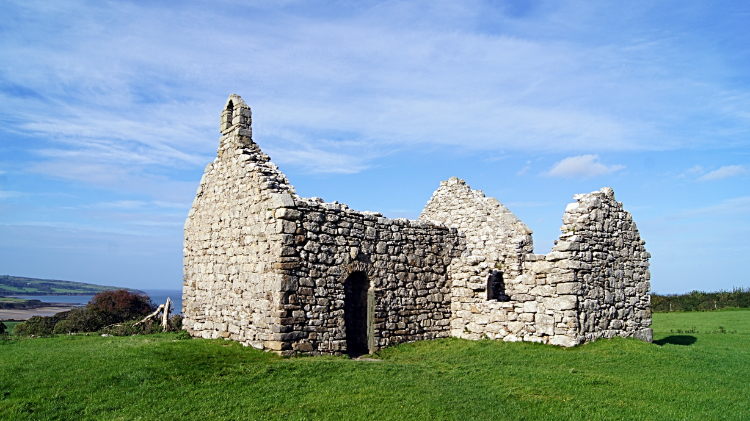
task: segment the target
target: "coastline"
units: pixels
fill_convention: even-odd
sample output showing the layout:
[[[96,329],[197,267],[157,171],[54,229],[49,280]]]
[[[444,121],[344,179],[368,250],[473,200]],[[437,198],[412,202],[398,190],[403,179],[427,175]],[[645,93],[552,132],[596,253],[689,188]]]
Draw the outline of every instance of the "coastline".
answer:
[[[10,319],[18,321],[19,320],[27,320],[33,316],[51,316],[57,313],[70,310],[79,306],[41,306],[36,308],[16,309],[0,309],[0,320],[6,320]]]
[[[7,297],[12,298],[37,299],[42,301],[42,305],[37,305],[27,308],[10,308],[0,309],[0,320],[27,320],[34,315],[45,316],[50,316],[63,311],[67,311],[77,307],[85,306],[88,301],[94,296],[92,295],[59,295],[55,296],[23,295],[24,296],[17,295]],[[182,308],[182,290],[174,289],[167,290],[148,290],[146,292],[152,300],[155,305],[163,304],[169,296],[172,301],[172,314],[181,314]]]

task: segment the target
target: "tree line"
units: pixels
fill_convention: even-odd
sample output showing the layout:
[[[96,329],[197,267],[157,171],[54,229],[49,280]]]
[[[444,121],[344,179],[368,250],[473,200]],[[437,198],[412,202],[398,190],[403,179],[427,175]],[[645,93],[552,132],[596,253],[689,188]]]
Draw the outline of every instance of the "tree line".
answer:
[[[655,293],[651,293],[651,307],[653,312],[688,311],[707,311],[716,310],[724,308],[746,308],[750,307],[750,287],[746,288],[735,288],[731,291],[722,290],[717,292],[692,291],[685,294],[678,294],[662,295]]]

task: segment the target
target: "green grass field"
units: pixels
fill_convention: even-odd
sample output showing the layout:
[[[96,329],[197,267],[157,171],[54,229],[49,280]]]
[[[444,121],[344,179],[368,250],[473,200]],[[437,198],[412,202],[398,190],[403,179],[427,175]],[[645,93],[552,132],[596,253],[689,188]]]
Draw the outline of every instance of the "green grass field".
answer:
[[[382,419],[386,420],[433,419],[535,420],[539,419],[750,420],[750,311],[726,310],[713,312],[654,314],[655,344],[627,339],[604,340],[570,349],[525,343],[477,342],[454,339],[408,344],[380,351],[380,362],[356,361],[340,357],[282,358],[226,341],[178,340],[175,334],[130,337],[60,336],[53,338],[0,341],[0,419],[204,419],[286,419],[301,420]]]

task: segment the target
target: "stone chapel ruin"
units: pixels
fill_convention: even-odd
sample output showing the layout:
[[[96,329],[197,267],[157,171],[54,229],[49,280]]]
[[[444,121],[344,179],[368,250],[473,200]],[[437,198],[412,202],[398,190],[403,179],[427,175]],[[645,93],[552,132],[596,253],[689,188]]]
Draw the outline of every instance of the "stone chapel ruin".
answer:
[[[207,166],[184,228],[183,325],[192,336],[231,339],[256,348],[287,354],[301,353],[314,354],[368,353],[398,343],[452,336],[476,340],[481,338],[537,342],[569,347],[599,338],[630,337],[652,341],[648,253],[631,216],[616,199],[611,188],[577,196],[565,210],[561,235],[549,255],[533,254],[532,231],[495,198],[489,198],[455,177],[440,183],[418,220],[388,219],[379,213],[354,211],[343,204],[298,196],[286,177],[252,139],[251,110],[239,96],[231,94],[221,115],[221,137],[216,160]]]

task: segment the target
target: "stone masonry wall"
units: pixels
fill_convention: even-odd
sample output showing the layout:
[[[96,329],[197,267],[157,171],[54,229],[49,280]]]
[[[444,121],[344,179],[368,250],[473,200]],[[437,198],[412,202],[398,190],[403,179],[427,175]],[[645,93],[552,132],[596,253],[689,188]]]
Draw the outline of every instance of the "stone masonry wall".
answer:
[[[283,258],[291,263],[281,271],[290,281],[285,291],[288,314],[282,321],[282,350],[292,350],[314,354],[325,353],[338,353],[347,351],[345,316],[345,298],[344,283],[352,273],[361,272],[367,276],[375,299],[373,320],[374,350],[397,343],[449,336],[451,312],[447,268],[455,252],[457,231],[402,219],[390,220],[377,213],[352,211],[346,205],[298,198],[295,206],[275,211],[295,224],[295,241],[282,250]]]
[[[453,336],[474,339],[485,337],[510,341],[529,341],[571,346],[601,337],[632,336],[651,341],[648,257],[630,213],[623,211],[621,203],[615,201],[612,189],[606,187],[599,192],[576,196],[577,201],[567,207],[561,236],[549,255],[534,255],[530,230],[494,198],[486,198],[482,192],[473,190],[462,180],[453,178],[441,184],[419,218],[459,229],[466,239],[466,246],[460,258],[454,260],[449,269],[453,294],[451,332]],[[498,291],[488,291],[494,285],[499,285]]]
[[[236,95],[229,98],[221,122],[222,135],[216,160],[207,167],[185,225],[183,306],[184,326],[194,336],[232,339],[257,348],[284,352],[339,353],[347,351],[344,311],[344,283],[351,273],[361,272],[368,276],[375,300],[373,327],[375,349],[395,343],[450,336],[450,292],[447,268],[460,243],[456,231],[404,219],[390,220],[377,213],[352,211],[346,205],[298,197],[286,178],[252,140],[250,108]]]
[[[562,234],[546,260],[558,267],[573,269],[573,279],[569,282],[556,284],[558,292],[576,296],[579,325],[577,342],[595,340],[601,337],[610,338],[616,336],[633,337],[650,342],[652,338],[650,297],[647,293],[650,289],[649,254],[630,213],[623,210],[623,205],[615,200],[614,191],[610,188],[602,188],[601,191],[574,196],[577,201],[567,206],[563,219]]]
[[[454,177],[441,185],[425,208],[420,218],[456,228],[466,236],[467,247],[461,257],[453,261],[450,269],[453,291],[453,315],[451,335],[474,340],[483,337],[508,341],[531,341],[570,346],[576,340],[577,315],[566,311],[575,307],[569,299],[558,294],[554,284],[572,271],[543,262],[544,256],[533,255],[532,231],[495,198],[487,198],[481,191],[473,190],[463,181]],[[496,291],[487,291],[494,287]]]
[[[516,294],[528,292],[525,287],[515,288],[508,280],[517,278],[522,272],[523,255],[533,251],[532,231],[495,198],[487,198],[481,191],[473,190],[463,181],[454,177],[442,183],[440,187],[433,195],[421,214],[420,219],[455,228],[465,235],[466,247],[460,257],[452,262],[449,268],[453,295],[451,332],[452,336],[470,339],[478,339],[484,336],[494,339],[500,339],[513,332],[509,330],[509,323],[523,323],[515,307]],[[492,287],[494,282],[496,296],[492,297]]]
[[[326,203],[316,198],[299,198],[287,179],[253,141],[250,109],[239,96],[231,95],[221,116],[221,137],[216,159],[206,168],[185,225],[183,303],[183,327],[194,336],[232,339],[257,348],[288,354],[340,354],[352,346],[362,348],[361,335],[366,335],[369,352],[397,343],[451,336],[473,339],[488,338],[572,346],[602,337],[629,336],[651,341],[648,255],[633,219],[615,199],[612,188],[577,196],[565,211],[561,237],[548,255],[533,254],[532,231],[495,198],[489,198],[455,177],[441,183],[417,221],[384,218],[380,213],[355,211],[338,202]],[[363,303],[353,311],[354,283],[367,290],[358,290]],[[353,326],[361,326],[366,315],[368,327],[352,332]]]
[[[279,260],[284,236],[273,213],[267,210],[278,206],[295,191],[286,178],[252,140],[250,108],[237,96],[233,95],[229,99],[221,120],[221,138],[216,160],[207,166],[185,224],[183,302],[184,327],[193,335],[208,338],[224,337],[261,347],[272,339],[272,326],[280,324],[282,292],[280,287],[282,280],[273,267]]]

